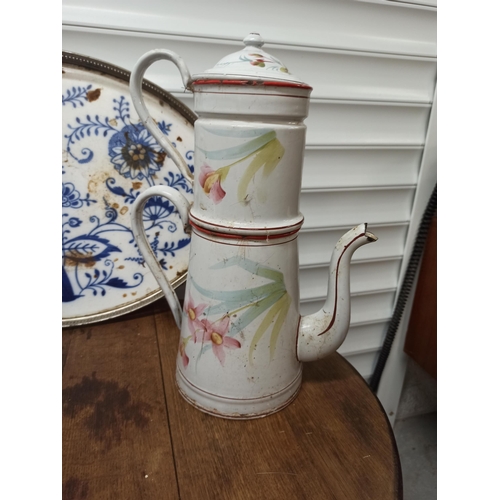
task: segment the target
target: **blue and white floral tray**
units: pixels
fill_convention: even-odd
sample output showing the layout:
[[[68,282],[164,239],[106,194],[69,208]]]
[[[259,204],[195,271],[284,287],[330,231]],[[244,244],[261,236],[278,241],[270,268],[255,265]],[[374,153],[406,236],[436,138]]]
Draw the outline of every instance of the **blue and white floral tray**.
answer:
[[[63,326],[72,326],[112,318],[139,308],[162,296],[159,286],[140,255],[130,228],[130,208],[137,196],[148,187],[157,184],[175,186],[192,202],[192,187],[140,122],[132,105],[128,86],[129,72],[100,61],[63,51],[62,96],[62,309]],[[186,280],[190,240],[172,204],[162,198],[151,198],[144,212],[144,220],[149,240],[173,286],[178,286]],[[172,96],[150,82],[144,81],[145,99],[151,114],[161,129],[186,159],[192,170],[195,114]]]

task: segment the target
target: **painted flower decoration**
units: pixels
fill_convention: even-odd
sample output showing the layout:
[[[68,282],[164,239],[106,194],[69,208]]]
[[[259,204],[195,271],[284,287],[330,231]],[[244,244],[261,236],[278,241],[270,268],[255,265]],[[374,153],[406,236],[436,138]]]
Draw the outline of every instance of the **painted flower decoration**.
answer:
[[[199,180],[200,184],[203,188],[204,192],[217,204],[225,197],[226,193],[221,186],[221,182],[224,174],[221,170],[214,171],[209,165],[203,164],[201,167],[201,171],[199,176]]]
[[[73,217],[68,220],[68,222],[69,226],[73,228],[79,227],[82,223],[83,222],[79,219],[75,217]]]
[[[143,215],[143,219],[145,223],[150,222],[156,225],[163,219],[167,218],[174,212],[174,207],[172,203],[168,200],[160,196],[154,196],[149,199],[146,204],[144,208]]]
[[[272,63],[273,61],[266,59],[264,55],[257,53],[253,53],[248,55],[256,59],[251,60],[250,63],[252,65],[261,67],[265,67],[265,63]]]
[[[188,326],[193,338],[193,342],[202,341],[204,337],[205,329],[204,325],[200,319],[201,314],[203,313],[207,306],[206,304],[195,305],[193,299],[189,296],[187,301],[185,302],[184,309],[188,317]]]
[[[189,358],[186,353],[186,345],[191,337],[182,338],[182,336],[179,345],[179,354],[181,357],[184,368],[188,366],[189,362]]]
[[[255,53],[247,54],[254,59],[250,60],[244,56],[239,58],[245,61],[249,61],[251,65],[261,67],[266,67],[266,63],[273,65],[279,65],[279,69],[281,72],[288,73],[288,69],[282,65],[280,61],[276,59],[271,56],[264,56],[263,54]],[[276,67],[272,69],[277,69]]]
[[[211,342],[213,352],[220,362],[223,367],[224,365],[226,355],[224,348],[234,349],[241,348],[241,343],[237,340],[231,337],[227,336],[230,322],[230,317],[226,315],[221,319],[212,323],[211,323],[206,319],[201,320],[201,322],[205,328],[203,340]]]
[[[265,67],[265,63],[264,59],[260,58],[258,58],[256,59],[251,61],[250,64],[255,66],[264,67]]]
[[[62,208],[78,208],[82,207],[83,203],[80,197],[80,193],[75,187],[73,183],[62,183]]]
[[[148,178],[156,172],[160,170],[164,163],[166,154],[156,142],[146,129],[143,124],[138,124],[134,125],[127,125],[118,132],[113,135],[108,144],[108,152],[112,162],[121,175],[127,178],[142,180]]]

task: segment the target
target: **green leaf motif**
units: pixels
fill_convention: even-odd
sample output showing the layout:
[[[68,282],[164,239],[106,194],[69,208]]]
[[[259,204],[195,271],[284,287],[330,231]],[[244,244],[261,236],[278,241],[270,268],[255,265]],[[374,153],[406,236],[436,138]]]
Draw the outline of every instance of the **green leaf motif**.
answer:
[[[236,160],[240,161],[253,154],[276,137],[276,132],[272,130],[254,139],[238,146],[211,151],[206,150],[199,148],[202,153],[210,160]]]
[[[278,282],[283,283],[283,273],[260,263],[255,262],[240,256],[234,256],[210,267],[213,269],[221,269],[233,266],[239,266],[251,274],[255,274],[261,277],[269,279]]]
[[[285,292],[274,304],[269,310],[253,336],[250,346],[249,358],[251,364],[253,359],[252,355],[257,346],[257,344],[261,339],[272,323],[276,319],[272,330],[270,342],[270,359],[273,359],[278,337],[289,309],[291,302],[290,296]]]
[[[231,325],[229,333],[230,336],[234,336],[246,327],[282,297],[283,293],[282,291],[278,291],[250,305],[246,311]]]
[[[235,310],[240,309],[245,306],[255,303],[277,292],[284,292],[284,285],[280,283],[270,283],[250,289],[227,291],[208,290],[195,283],[193,279],[192,284],[201,294],[213,300],[221,301],[221,303],[207,308],[207,315],[211,316],[217,314],[234,314]]]
[[[231,316],[241,312],[236,319],[232,322],[227,335],[233,337],[253,322],[266,313],[251,340],[249,351],[249,358],[251,363],[254,350],[274,322],[270,335],[270,359],[273,358],[278,338],[288,313],[291,303],[291,298],[285,287],[283,273],[240,256],[236,256],[221,262],[210,268],[216,270],[228,268],[236,265],[250,273],[270,280],[271,282],[254,288],[230,291],[210,290],[202,287],[193,280],[191,282],[195,289],[204,296],[219,302],[206,308],[206,316],[223,315]],[[204,349],[208,349],[207,345]]]
[[[251,181],[260,169],[263,168],[263,173],[264,177],[268,177],[273,171],[282,158],[285,151],[278,139],[274,138],[259,150],[247,168],[239,183],[237,195],[240,202],[244,202],[249,185]]]
[[[278,337],[284,322],[287,316],[291,303],[291,296],[287,293],[283,298],[283,302],[280,306],[280,309],[271,334],[270,345],[270,355],[271,359],[273,358],[277,342]]]
[[[264,135],[273,132],[273,129],[251,128],[240,128],[236,127],[232,128],[223,128],[217,129],[212,127],[208,128],[202,125],[198,125],[206,132],[214,135],[222,137],[241,138],[245,138],[260,137]]]
[[[208,160],[222,161],[226,160],[232,162],[214,171],[220,176],[220,182],[224,182],[231,168],[235,165],[253,156],[252,160],[245,170],[238,185],[237,197],[240,203],[246,203],[249,184],[254,178],[258,171],[262,169],[264,179],[272,173],[285,154],[285,149],[276,136],[276,131],[269,129],[244,130],[236,129],[209,130],[215,135],[240,138],[255,138],[237,146],[211,151],[199,148]],[[257,185],[257,201],[265,202],[266,196],[264,186]]]

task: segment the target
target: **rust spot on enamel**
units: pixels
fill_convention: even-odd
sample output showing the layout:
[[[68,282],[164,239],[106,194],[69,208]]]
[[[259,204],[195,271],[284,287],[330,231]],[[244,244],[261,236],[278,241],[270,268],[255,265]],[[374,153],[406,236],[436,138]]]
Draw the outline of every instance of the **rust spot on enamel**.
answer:
[[[96,182],[92,180],[91,179],[88,183],[88,189],[89,193],[93,193],[97,191],[97,187],[98,187]]]
[[[92,252],[87,252],[83,253],[76,250],[70,250],[65,253],[64,257],[65,257],[64,265],[70,267],[77,266],[81,264],[88,268],[90,268],[94,266],[96,262],[94,256]]]
[[[101,93],[101,89],[95,89],[87,92],[87,100],[90,102],[96,101],[100,97]]]
[[[156,154],[156,161],[157,163],[162,165],[164,163],[166,156],[166,152],[162,151],[161,151]]]

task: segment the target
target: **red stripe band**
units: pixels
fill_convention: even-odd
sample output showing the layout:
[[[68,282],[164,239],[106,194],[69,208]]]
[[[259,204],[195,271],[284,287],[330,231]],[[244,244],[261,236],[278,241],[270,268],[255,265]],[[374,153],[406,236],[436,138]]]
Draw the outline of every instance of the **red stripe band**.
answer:
[[[191,217],[190,222],[191,226],[197,231],[216,237],[225,239],[254,240],[267,240],[282,239],[290,236],[296,234],[300,230],[300,226],[291,231],[285,233],[275,234],[268,234],[265,228],[261,231],[265,234],[257,235],[231,234],[230,233],[215,231],[200,227],[194,222]]]
[[[205,80],[197,80],[192,82],[192,85],[229,85],[264,86],[268,86],[287,87],[304,89],[308,90],[312,90],[312,87],[306,84],[282,81],[274,81],[252,80],[233,80],[211,79]]]

